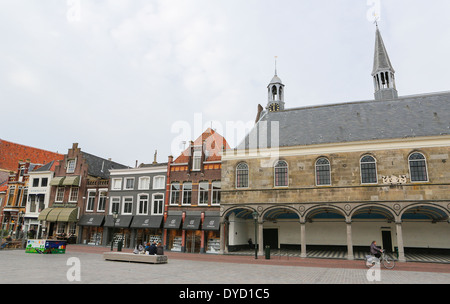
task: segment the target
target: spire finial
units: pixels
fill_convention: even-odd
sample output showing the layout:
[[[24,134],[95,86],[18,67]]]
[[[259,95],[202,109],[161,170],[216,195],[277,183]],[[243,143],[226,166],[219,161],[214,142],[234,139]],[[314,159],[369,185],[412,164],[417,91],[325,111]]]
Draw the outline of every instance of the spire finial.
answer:
[[[274,56],[275,60],[275,75],[277,75],[277,60],[278,56]]]

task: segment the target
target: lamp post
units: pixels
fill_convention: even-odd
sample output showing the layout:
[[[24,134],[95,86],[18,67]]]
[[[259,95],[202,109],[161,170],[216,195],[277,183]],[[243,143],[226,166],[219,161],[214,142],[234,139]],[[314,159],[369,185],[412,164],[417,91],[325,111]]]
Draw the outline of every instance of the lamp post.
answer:
[[[259,215],[257,211],[254,211],[252,214],[254,220],[255,230],[255,259],[257,259],[257,252],[258,240],[257,236],[258,232],[257,222],[258,218]]]
[[[115,210],[112,215],[113,219],[113,228],[111,242],[111,251],[113,251],[114,241],[115,224],[118,217],[118,214]]]

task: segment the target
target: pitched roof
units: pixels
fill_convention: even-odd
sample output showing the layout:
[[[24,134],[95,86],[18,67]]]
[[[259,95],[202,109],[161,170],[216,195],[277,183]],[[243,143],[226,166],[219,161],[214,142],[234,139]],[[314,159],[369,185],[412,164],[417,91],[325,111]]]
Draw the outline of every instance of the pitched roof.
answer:
[[[204,161],[220,161],[221,159],[220,154],[224,148],[227,149],[231,149],[225,138],[214,130],[210,128],[208,128],[194,141],[193,146],[200,146],[204,144],[207,152],[207,157]],[[189,146],[182,154],[175,159],[174,163],[187,163],[189,160],[190,150]]]
[[[88,165],[88,175],[107,179],[110,175],[109,169],[125,169],[130,167],[117,163],[110,160],[99,157],[85,152],[81,151],[83,157]]]
[[[19,160],[24,160],[29,159],[31,163],[40,164],[45,164],[54,160],[62,160],[65,155],[40,149],[11,142],[0,139],[0,169],[3,169],[11,171],[17,171],[17,164]]]
[[[254,127],[240,144],[237,149],[267,148],[278,145],[279,147],[349,142],[385,139],[397,139],[429,136],[450,135],[450,92],[438,93],[401,97],[395,100],[354,102],[311,107],[298,108],[277,112],[266,112]],[[279,126],[272,131],[279,130],[279,134],[271,132],[271,126]],[[267,132],[264,130],[267,125]]]

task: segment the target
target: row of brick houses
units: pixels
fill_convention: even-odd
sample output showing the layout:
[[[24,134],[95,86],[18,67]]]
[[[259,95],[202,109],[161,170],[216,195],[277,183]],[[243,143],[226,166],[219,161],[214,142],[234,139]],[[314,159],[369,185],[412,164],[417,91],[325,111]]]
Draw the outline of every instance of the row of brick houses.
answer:
[[[218,253],[219,249],[221,165],[220,151],[229,147],[225,139],[215,131],[209,128],[176,158],[169,157],[167,163],[158,163],[155,154],[153,163],[140,165],[133,168],[84,152],[75,142],[65,155],[46,164],[19,163],[18,172],[11,172],[6,188],[6,199],[2,207],[2,229],[17,238],[21,237],[25,233],[30,238],[64,239],[71,243],[107,246],[122,241],[125,247],[133,248],[140,244],[154,241],[163,243],[169,250],[186,252],[211,252]],[[20,179],[21,185],[20,189],[29,195],[16,195],[16,183]],[[15,211],[16,217],[8,216],[11,210]],[[13,226],[19,220],[21,225]]]

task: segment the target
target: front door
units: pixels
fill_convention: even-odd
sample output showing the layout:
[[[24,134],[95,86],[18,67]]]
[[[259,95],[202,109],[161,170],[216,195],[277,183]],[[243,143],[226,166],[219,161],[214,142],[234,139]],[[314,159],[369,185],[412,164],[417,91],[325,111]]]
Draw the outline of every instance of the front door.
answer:
[[[389,231],[385,230],[387,231],[382,231],[382,237],[383,249],[387,252],[393,252],[392,243],[391,231]]]
[[[195,230],[197,231],[192,230],[190,231],[186,231],[186,252],[189,253],[198,253],[200,252],[201,240],[201,231]]]
[[[266,246],[270,246],[271,249],[278,249],[278,229],[274,228],[276,229],[263,229],[263,243],[264,249]]]

